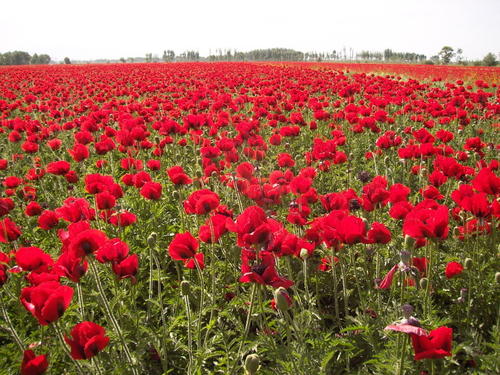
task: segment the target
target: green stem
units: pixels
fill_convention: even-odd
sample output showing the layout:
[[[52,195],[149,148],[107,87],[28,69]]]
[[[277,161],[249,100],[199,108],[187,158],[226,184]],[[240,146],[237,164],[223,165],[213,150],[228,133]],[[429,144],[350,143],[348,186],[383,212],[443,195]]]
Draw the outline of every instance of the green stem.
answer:
[[[188,347],[189,360],[188,369],[188,374],[192,374],[193,364],[193,354],[192,339],[191,324],[192,320],[189,299],[188,295],[183,297],[184,301],[186,310],[187,322]]]
[[[339,305],[338,300],[338,296],[337,285],[338,283],[337,278],[335,261],[334,258],[335,258],[332,254],[331,259],[331,267],[333,279],[333,286],[334,300],[334,304],[335,316],[338,324],[340,325]]]
[[[98,270],[94,259],[89,259],[89,262],[100,296],[105,308],[108,318],[111,322],[115,331],[119,338],[128,361],[131,367],[132,371],[134,375],[139,375],[133,359],[128,347],[122,331],[110,306],[106,296],[100,279],[98,274]]]
[[[85,312],[83,295],[81,285],[78,281],[78,283],[76,283],[77,296],[78,300],[79,308],[81,319],[83,321],[85,321]]]
[[[243,338],[241,339],[236,358],[234,364],[230,373],[233,374],[236,366],[240,357],[241,353],[244,343],[246,340],[249,332],[251,320],[251,318],[253,311],[255,297],[256,295],[257,285],[255,282],[252,286],[251,296],[250,301],[249,309],[248,311],[245,325]]]
[[[401,349],[401,353],[398,370],[398,375],[403,375],[404,371],[404,364],[406,353],[406,348],[409,336],[405,334],[403,340],[403,341]]]
[[[201,332],[202,319],[203,313],[204,297],[205,291],[204,280],[202,272],[199,264],[195,257],[194,260],[198,274],[200,282],[200,299],[198,315],[197,326],[197,342],[198,350],[201,350],[202,345]]]
[[[306,294],[307,302],[307,306],[309,307],[311,302],[311,298],[308,283],[308,272],[307,259],[304,259],[303,262],[303,270],[304,282],[304,286]]]
[[[4,305],[3,297],[0,297],[0,308],[4,317],[5,321],[7,324],[9,330],[14,339],[14,340],[22,352],[23,352],[25,347],[22,341],[16,331],[14,326],[11,321],[6,309]]]

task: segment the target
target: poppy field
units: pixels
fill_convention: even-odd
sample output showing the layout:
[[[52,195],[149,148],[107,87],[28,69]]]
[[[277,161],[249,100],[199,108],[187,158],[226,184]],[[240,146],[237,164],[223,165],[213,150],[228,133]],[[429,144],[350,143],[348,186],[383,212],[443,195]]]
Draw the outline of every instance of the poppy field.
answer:
[[[0,67],[0,374],[343,374],[499,374],[500,323],[499,196],[500,68],[442,69],[438,67],[398,68],[381,75],[382,66],[369,72],[353,65],[306,63],[176,63]]]

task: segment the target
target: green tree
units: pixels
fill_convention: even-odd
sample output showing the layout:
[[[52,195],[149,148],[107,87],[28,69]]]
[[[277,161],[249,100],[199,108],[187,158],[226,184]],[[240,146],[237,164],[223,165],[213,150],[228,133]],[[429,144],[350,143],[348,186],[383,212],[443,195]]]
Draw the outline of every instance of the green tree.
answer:
[[[486,66],[495,66],[499,63],[498,62],[494,54],[490,52],[483,58],[483,64]]]
[[[439,53],[439,56],[444,64],[449,64],[454,56],[455,54],[453,48],[449,46],[444,46]]]
[[[71,64],[71,62],[69,58],[70,57],[65,57],[64,60],[64,64]]]

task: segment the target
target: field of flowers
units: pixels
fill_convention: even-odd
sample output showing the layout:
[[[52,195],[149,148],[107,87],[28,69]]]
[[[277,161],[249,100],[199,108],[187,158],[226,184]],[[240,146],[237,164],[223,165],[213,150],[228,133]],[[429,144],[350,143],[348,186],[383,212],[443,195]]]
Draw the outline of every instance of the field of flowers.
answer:
[[[444,76],[441,67],[406,68],[358,72],[355,65],[321,64],[179,63],[70,66],[0,67],[0,374],[309,374],[499,374],[498,352],[500,348],[499,167],[500,132],[499,67]]]

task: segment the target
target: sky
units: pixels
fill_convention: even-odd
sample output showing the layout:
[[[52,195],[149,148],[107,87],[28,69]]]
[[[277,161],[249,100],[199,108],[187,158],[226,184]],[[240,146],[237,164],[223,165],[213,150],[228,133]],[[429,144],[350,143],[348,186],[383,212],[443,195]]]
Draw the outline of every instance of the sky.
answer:
[[[161,57],[164,50],[171,49],[178,54],[187,50],[197,50],[203,57],[219,48],[246,51],[253,49],[281,47],[304,51],[338,51],[344,49],[382,51],[387,48],[400,52],[413,52],[430,56],[437,54],[446,44],[456,49],[461,48],[466,59],[481,59],[489,52],[500,53],[500,0],[278,0],[256,0],[250,1],[228,0],[37,0],[3,0],[0,6],[0,53],[15,50],[49,54],[53,60],[61,60],[67,56],[72,60],[113,59],[132,57],[144,57],[147,52]]]

